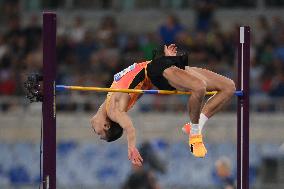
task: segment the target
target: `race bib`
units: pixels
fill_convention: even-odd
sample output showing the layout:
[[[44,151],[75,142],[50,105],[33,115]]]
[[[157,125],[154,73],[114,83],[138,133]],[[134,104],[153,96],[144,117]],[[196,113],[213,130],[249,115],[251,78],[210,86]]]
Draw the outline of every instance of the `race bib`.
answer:
[[[118,73],[117,72],[114,76],[114,81],[118,82],[116,81],[118,81],[125,75],[129,72],[135,69],[135,68],[137,64],[138,63],[135,63],[131,65]]]

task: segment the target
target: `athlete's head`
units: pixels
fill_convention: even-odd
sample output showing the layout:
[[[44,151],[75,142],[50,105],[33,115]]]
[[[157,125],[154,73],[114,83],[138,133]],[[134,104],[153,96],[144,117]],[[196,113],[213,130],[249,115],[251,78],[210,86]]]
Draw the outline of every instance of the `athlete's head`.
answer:
[[[107,118],[104,118],[100,116],[94,116],[96,117],[92,118],[91,123],[95,133],[100,136],[100,139],[105,140],[108,142],[111,142],[116,140],[122,136],[123,132],[123,130],[121,126],[117,123]]]
[[[110,126],[108,130],[106,132],[106,136],[105,140],[108,142],[110,142],[114,141],[118,139],[122,136],[123,132],[123,128],[116,122],[110,120]]]

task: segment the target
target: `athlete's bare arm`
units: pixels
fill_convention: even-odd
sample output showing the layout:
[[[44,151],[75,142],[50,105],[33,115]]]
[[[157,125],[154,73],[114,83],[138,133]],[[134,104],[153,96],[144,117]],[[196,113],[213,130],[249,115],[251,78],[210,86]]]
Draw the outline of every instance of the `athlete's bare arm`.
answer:
[[[142,165],[143,160],[136,147],[136,136],[135,129],[131,120],[126,111],[129,99],[130,99],[129,95],[126,93],[113,93],[110,100],[110,105],[109,109],[110,109],[107,113],[109,118],[113,121],[119,123],[120,126],[126,131],[128,144],[128,156],[130,160],[131,160],[133,164],[140,166]]]

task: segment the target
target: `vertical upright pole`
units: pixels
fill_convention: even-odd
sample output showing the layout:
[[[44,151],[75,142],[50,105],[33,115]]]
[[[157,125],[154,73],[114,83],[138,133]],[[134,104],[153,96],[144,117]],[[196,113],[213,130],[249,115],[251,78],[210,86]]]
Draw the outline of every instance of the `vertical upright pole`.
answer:
[[[44,12],[43,15],[43,78],[43,102],[42,106],[43,116],[43,189],[56,189],[56,116],[55,89],[56,67],[56,14],[51,12]]]
[[[240,27],[239,33],[238,54],[238,84],[237,88],[243,92],[243,96],[238,96],[237,119],[237,189],[249,189],[249,93],[250,71],[250,29],[247,25],[243,27]]]

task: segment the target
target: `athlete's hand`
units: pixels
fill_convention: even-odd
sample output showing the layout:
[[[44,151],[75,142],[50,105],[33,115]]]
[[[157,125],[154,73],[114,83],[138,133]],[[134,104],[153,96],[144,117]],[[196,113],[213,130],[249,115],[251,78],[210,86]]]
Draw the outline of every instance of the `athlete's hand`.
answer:
[[[140,166],[142,166],[143,160],[139,152],[136,147],[129,147],[128,150],[128,157],[130,161],[131,161],[133,165]]]
[[[177,52],[177,48],[175,44],[172,44],[168,46],[164,45],[164,52],[165,56],[176,56]]]

